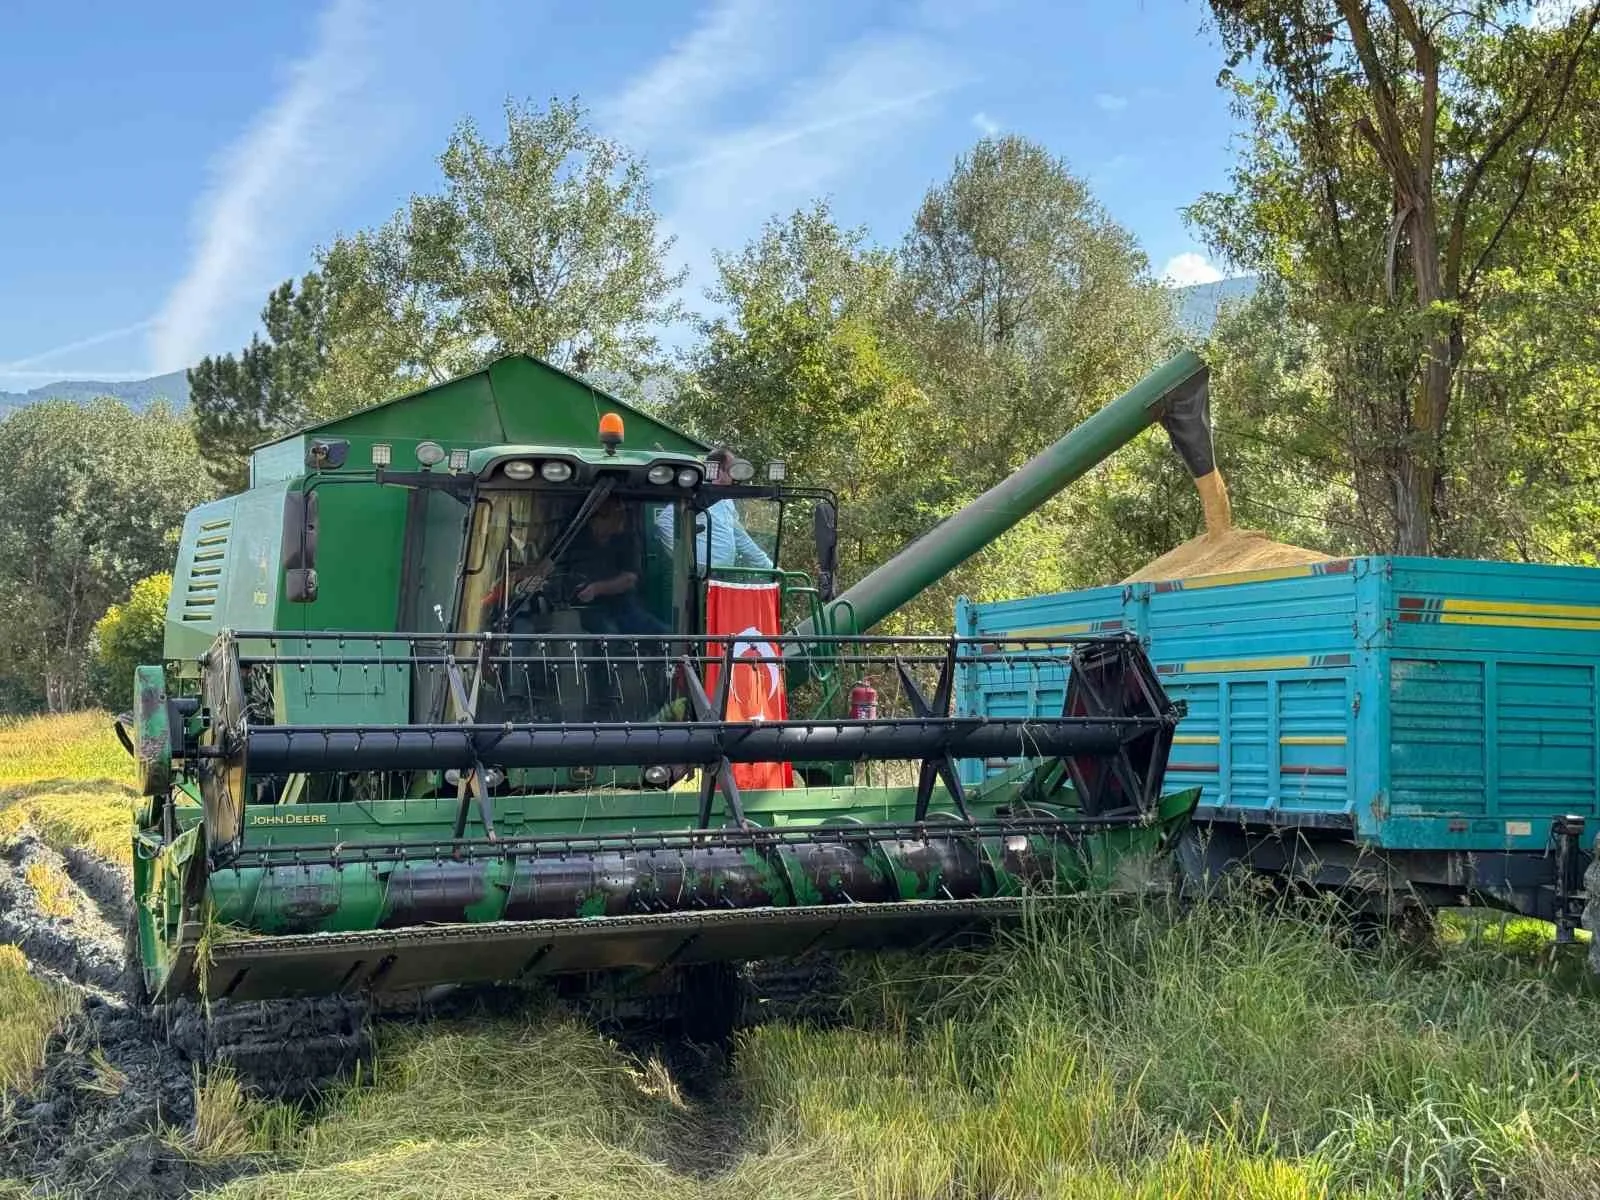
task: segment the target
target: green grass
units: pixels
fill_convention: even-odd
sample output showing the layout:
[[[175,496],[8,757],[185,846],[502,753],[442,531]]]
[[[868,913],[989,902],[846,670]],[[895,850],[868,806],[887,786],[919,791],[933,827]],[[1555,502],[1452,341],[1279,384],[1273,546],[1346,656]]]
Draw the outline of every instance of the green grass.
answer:
[[[1339,945],[1332,925],[1222,905],[1175,917],[1154,907],[1090,903],[1071,919],[1035,927],[983,956],[919,962],[888,960],[861,970],[852,1003],[859,1025],[825,1032],[773,1024],[747,1033],[736,1052],[733,1084],[746,1125],[730,1168],[708,1179],[685,1171],[685,1156],[734,1135],[702,1130],[658,1069],[637,1063],[583,1028],[555,1015],[389,1033],[372,1086],[353,1090],[276,1145],[275,1169],[232,1185],[230,1197],[669,1195],[691,1197],[1283,1197],[1580,1196],[1600,1194],[1592,1131],[1600,1127],[1600,1004],[1589,989],[1562,986],[1539,960],[1485,939],[1459,939],[1430,965],[1391,947],[1363,953]]]

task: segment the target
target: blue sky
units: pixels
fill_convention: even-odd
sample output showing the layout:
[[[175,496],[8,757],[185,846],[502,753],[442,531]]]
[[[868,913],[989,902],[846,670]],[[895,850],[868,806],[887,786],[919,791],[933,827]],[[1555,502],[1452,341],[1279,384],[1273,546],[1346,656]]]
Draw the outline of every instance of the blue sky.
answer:
[[[1089,180],[1111,214],[1136,233],[1155,267],[1189,283],[1214,275],[1178,211],[1204,190],[1225,185],[1233,120],[1214,82],[1221,63],[1198,0],[593,0],[585,5],[547,0],[339,0],[221,5],[179,0],[137,6],[9,0],[0,66],[0,390],[23,390],[55,379],[137,377],[180,368],[246,341],[268,288],[309,266],[314,249],[334,235],[382,222],[412,193],[437,186],[436,158],[456,121],[470,115],[492,130],[505,97],[580,96],[599,125],[648,157],[658,207],[678,240],[673,256],[691,269],[690,305],[710,279],[712,251],[741,247],[768,217],[826,195],[841,218],[889,244],[901,237],[923,193],[982,132],[1017,132],[1045,144]]]

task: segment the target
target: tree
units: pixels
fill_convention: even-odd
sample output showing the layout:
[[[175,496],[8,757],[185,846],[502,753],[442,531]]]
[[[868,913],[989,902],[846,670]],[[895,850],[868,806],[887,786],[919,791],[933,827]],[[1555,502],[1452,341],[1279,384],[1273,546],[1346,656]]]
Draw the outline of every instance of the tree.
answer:
[[[929,190],[899,253],[903,281],[896,309],[896,334],[906,347],[914,377],[928,395],[932,415],[922,423],[923,455],[950,463],[931,496],[942,516],[959,508],[1136,381],[1176,347],[1172,296],[1150,276],[1148,262],[1131,235],[1113,222],[1064,162],[1023,138],[984,138],[958,160],[949,178]],[[1111,464],[1055,500],[929,592],[926,610],[948,615],[955,593],[990,599],[1106,582],[1105,526],[1097,517],[1142,486],[1123,464]],[[1144,555],[1150,558],[1171,546],[1170,527]],[[1141,553],[1123,539],[1124,554]]]
[[[1396,551],[1420,555],[1442,548],[1435,526],[1453,468],[1447,456],[1452,423],[1490,274],[1592,192],[1593,140],[1583,129],[1600,97],[1595,35],[1600,4],[1582,5],[1557,29],[1523,21],[1529,5],[1485,0],[1449,5],[1413,0],[1211,0],[1212,11],[1230,58],[1225,76],[1253,130],[1250,145],[1234,174],[1232,194],[1208,194],[1191,213],[1214,247],[1240,266],[1279,275],[1290,289],[1292,310],[1316,325],[1332,351],[1339,410],[1349,414],[1346,444],[1365,500],[1382,499]],[[1231,74],[1248,59],[1258,68],[1254,80]]]
[[[248,448],[311,421],[329,419],[477,368],[506,353],[529,353],[574,371],[636,379],[660,361],[657,332],[682,314],[673,296],[684,278],[664,266],[672,240],[661,236],[644,166],[619,145],[593,132],[579,104],[554,101],[546,111],[508,102],[504,142],[493,145],[470,120],[458,126],[440,160],[445,182],[442,192],[416,196],[384,226],[337,239],[319,253],[314,271],[273,291],[262,313],[264,329],[240,354],[207,359],[189,373],[197,434],[218,480],[233,489],[243,485]]]
[[[306,423],[308,399],[325,365],[327,354],[327,287],[320,271],[306,273],[297,287],[291,279],[273,290],[261,314],[265,337],[257,333],[239,355],[208,356],[187,373],[196,440],[213,479],[226,490],[237,491],[248,485],[247,462],[250,449]]]
[[[684,277],[664,266],[672,241],[661,234],[644,165],[620,145],[593,132],[579,103],[556,101],[543,111],[508,101],[504,143],[490,144],[470,119],[459,125],[439,161],[446,181],[442,193],[417,196],[381,228],[338,240],[323,254],[321,266],[330,282],[330,362],[313,403],[324,416],[381,399],[404,385],[438,381],[508,353],[529,353],[571,370],[637,374],[659,361],[658,330],[682,315],[673,297]]]
[[[920,376],[961,419],[963,459],[986,474],[1018,463],[1063,432],[1093,404],[1145,373],[1172,338],[1172,300],[1149,275],[1148,262],[1131,235],[1111,220],[1065,163],[1024,138],[984,138],[957,162],[947,181],[928,190],[900,254],[905,281],[901,324],[918,357]]]
[[[907,373],[905,358],[892,339],[888,316],[896,280],[893,255],[866,245],[864,231],[840,229],[824,202],[768,222],[758,237],[738,253],[718,256],[719,281],[709,295],[725,312],[698,325],[703,341],[689,355],[689,368],[664,415],[709,438],[728,442],[754,461],[783,458],[794,481],[834,488],[842,503],[839,571],[846,580],[854,579],[932,524],[941,513],[929,500],[929,487],[942,474],[925,453],[932,413]]]
[[[1109,221],[1065,165],[1022,139],[985,139],[929,194],[899,254],[870,247],[860,232],[840,230],[822,204],[770,225],[745,251],[719,259],[719,283],[711,296],[727,313],[702,325],[703,344],[691,355],[692,372],[671,408],[672,415],[711,437],[732,439],[745,453],[785,457],[796,480],[833,486],[842,497],[840,572],[849,583],[963,505],[1141,375],[1169,347],[1172,300],[1148,275],[1147,263],[1129,235]],[[884,625],[899,631],[948,628],[953,597],[960,591],[983,599],[1098,581],[1084,573],[1092,551],[1070,494],[930,589]]]
[[[126,600],[111,605],[93,627],[90,645],[93,662],[93,685],[97,701],[111,711],[122,711],[130,699],[135,667],[162,663],[166,609],[172,582],[171,573],[161,572],[141,579],[134,584]]]
[[[7,514],[0,526],[0,609],[7,617],[0,625],[0,685],[15,707],[61,711],[82,705],[88,698],[88,647],[93,623],[140,578],[170,567],[184,513],[213,493],[189,426],[162,406],[136,414],[115,400],[104,399],[85,405],[53,400],[28,406],[0,421],[0,510]]]

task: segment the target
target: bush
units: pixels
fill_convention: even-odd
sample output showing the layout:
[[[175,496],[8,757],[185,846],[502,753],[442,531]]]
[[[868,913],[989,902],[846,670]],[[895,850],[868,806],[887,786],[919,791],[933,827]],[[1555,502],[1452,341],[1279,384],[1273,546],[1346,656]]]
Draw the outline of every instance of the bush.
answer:
[[[96,696],[100,703],[113,712],[125,711],[131,698],[133,671],[138,666],[162,662],[165,614],[172,583],[171,574],[163,572],[146,577],[135,583],[126,602],[111,605],[94,626],[91,647],[94,659],[93,682]]]

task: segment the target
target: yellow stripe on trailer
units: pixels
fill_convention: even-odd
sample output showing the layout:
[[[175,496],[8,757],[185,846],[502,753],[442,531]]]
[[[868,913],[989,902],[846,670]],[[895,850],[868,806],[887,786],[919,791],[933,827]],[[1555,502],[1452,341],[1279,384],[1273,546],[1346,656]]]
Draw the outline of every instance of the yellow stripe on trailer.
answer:
[[[1347,744],[1347,737],[1343,735],[1290,735],[1279,737],[1280,745],[1311,746],[1342,746]]]
[[[1304,655],[1266,657],[1250,659],[1228,659],[1195,661],[1182,664],[1181,672],[1185,674],[1296,669],[1309,668],[1312,664],[1312,656]]]
[[[1588,630],[1600,629],[1600,606],[1454,598],[1447,598],[1442,601],[1437,618],[1440,623],[1521,628]]]
[[[1459,598],[1445,598],[1442,604],[1442,611],[1448,613],[1539,616],[1557,618],[1587,618],[1600,621],[1600,606],[1590,605],[1558,604]]]
[[[1299,565],[1189,577],[1182,581],[1182,590],[1186,591],[1204,588],[1223,586],[1244,582],[1273,580],[1306,577],[1316,573],[1313,565]]]
[[[1216,735],[1174,735],[1173,744],[1178,745],[1220,745],[1220,737]]]

